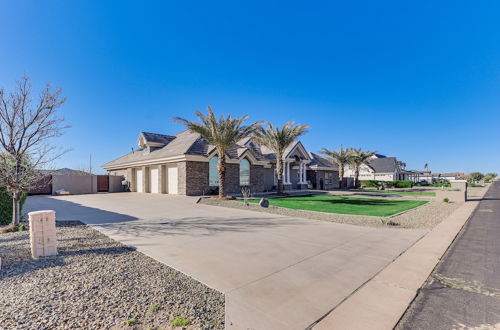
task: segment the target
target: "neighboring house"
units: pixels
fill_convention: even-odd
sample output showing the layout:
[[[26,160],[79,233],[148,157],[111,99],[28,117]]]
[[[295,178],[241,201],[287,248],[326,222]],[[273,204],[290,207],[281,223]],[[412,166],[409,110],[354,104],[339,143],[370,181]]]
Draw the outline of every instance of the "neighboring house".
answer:
[[[339,181],[338,166],[329,162],[328,160],[314,153],[308,152],[312,162],[308,166],[310,170],[307,171],[307,181],[311,183],[311,189],[326,190],[339,188]]]
[[[433,173],[429,171],[419,171],[418,181],[414,181],[417,182],[424,182],[424,181],[430,184],[437,182],[441,180],[455,180],[463,178],[466,174],[458,172],[448,173]]]
[[[179,194],[184,195],[201,195],[215,192],[219,184],[217,164],[218,159],[215,147],[209,144],[198,134],[187,130],[175,135],[167,135],[143,132],[139,134],[138,143],[140,149],[129,153],[102,166],[110,175],[123,175],[129,182],[131,191],[137,192]],[[252,193],[271,191],[276,188],[276,156],[268,149],[257,144],[251,137],[238,141],[226,155],[226,192],[231,193],[240,193],[243,187],[249,187]],[[306,151],[301,142],[297,141],[286,150],[283,158],[284,162],[283,175],[285,190],[296,189],[306,189],[310,186],[315,186],[319,189],[330,189],[338,187],[333,178],[339,174],[336,167],[315,155]]]
[[[442,173],[439,175],[439,179],[444,180],[457,180],[464,177],[466,175],[463,173],[457,172],[454,172],[450,173]]]
[[[362,165],[360,168],[359,180],[373,180],[386,181],[405,180],[409,178],[413,173],[404,169],[405,163],[398,161],[396,157],[387,157],[376,153],[372,158],[369,165]],[[349,164],[346,168],[344,176],[348,178],[354,178],[354,169]]]

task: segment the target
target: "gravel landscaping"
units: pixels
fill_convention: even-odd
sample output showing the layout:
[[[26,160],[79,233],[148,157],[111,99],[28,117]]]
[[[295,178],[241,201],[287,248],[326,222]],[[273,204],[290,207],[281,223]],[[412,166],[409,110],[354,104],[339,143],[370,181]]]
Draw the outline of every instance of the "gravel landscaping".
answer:
[[[293,217],[307,218],[312,219],[357,225],[377,227],[386,226],[381,219],[385,221],[393,221],[398,225],[393,228],[432,228],[444,219],[463,203],[446,203],[439,201],[431,201],[423,205],[416,208],[395,216],[386,218],[377,216],[367,216],[331,213],[300,210],[271,206],[264,208],[256,204],[246,205],[240,201],[230,200],[220,200],[216,198],[201,198],[200,203],[217,206],[228,207],[276,214]]]
[[[224,329],[224,295],[179,272],[111,239],[92,228],[77,222],[58,222],[57,234],[59,255],[33,260],[30,255],[29,232],[23,232],[0,234],[0,256],[2,260],[2,267],[0,271],[0,328],[7,329],[120,329],[124,328],[139,329],[174,329],[173,323],[187,329]]]

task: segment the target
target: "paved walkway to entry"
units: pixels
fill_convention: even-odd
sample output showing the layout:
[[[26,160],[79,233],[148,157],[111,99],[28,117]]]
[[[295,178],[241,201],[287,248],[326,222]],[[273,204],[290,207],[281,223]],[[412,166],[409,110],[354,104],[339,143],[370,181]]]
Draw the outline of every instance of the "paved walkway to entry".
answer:
[[[24,211],[54,209],[59,220],[80,220],[98,229],[111,237],[136,248],[140,251],[226,294],[226,327],[230,329],[305,329],[331,310],[425,234],[424,230],[417,230],[363,227],[312,220],[285,217],[271,214],[196,204],[196,198],[177,196],[129,193],[118,193],[55,197],[29,197]]]

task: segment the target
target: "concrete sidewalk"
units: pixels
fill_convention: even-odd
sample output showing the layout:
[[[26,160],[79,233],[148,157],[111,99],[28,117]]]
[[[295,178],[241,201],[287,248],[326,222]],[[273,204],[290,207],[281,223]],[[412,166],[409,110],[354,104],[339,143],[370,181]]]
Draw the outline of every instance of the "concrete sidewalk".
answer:
[[[469,221],[420,291],[417,297],[410,306],[396,328],[400,330],[449,329],[500,329],[500,182],[495,182],[492,186]]]
[[[469,201],[462,206],[393,262],[360,288],[314,326],[315,330],[349,329],[354,330],[376,329],[385,330],[393,329],[412,301],[420,288],[478,205],[479,201]]]

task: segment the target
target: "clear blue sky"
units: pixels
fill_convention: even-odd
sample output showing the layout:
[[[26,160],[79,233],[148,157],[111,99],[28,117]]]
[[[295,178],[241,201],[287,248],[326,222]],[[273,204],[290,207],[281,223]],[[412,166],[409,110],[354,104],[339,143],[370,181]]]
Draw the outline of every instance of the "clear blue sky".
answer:
[[[56,142],[74,150],[58,162],[59,167],[76,167],[88,163],[89,154],[93,155],[95,165],[100,165],[131,150],[140,131],[174,134],[183,129],[170,119],[174,116],[193,118],[193,111],[212,105],[218,113],[249,114],[252,120],[268,120],[277,124],[290,120],[310,124],[312,128],[302,140],[308,149],[315,151],[323,147],[338,148],[340,144],[374,150],[404,160],[410,169],[420,169],[428,162],[432,171],[500,171],[500,1],[316,1],[312,2],[270,1],[177,1],[65,1],[1,1],[0,6],[0,86],[10,89],[16,80],[26,73],[30,75],[37,88],[49,81],[63,88],[68,100],[61,110],[72,128]]]

